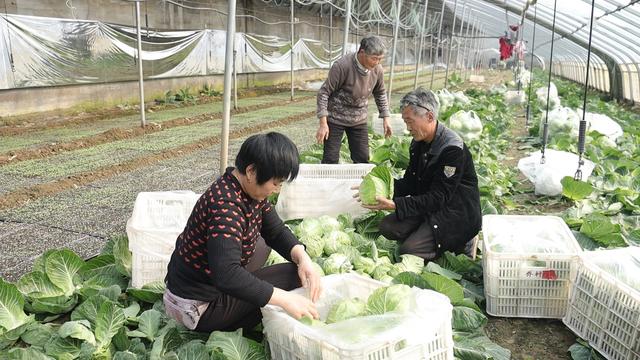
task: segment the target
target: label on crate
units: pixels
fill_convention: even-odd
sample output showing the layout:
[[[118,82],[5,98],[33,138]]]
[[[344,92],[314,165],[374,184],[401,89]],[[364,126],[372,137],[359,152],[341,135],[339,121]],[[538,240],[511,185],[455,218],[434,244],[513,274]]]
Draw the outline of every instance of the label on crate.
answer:
[[[555,270],[551,269],[543,268],[521,268],[521,277],[527,279],[534,279],[553,280],[557,280],[558,276]]]

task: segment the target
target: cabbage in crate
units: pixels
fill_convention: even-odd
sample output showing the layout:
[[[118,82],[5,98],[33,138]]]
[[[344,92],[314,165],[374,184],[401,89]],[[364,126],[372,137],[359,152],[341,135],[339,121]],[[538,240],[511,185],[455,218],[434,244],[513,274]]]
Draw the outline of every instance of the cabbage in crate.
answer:
[[[359,193],[361,200],[364,205],[373,205],[377,204],[376,195],[390,199],[393,195],[393,179],[388,168],[383,166],[376,166],[365,176],[359,188]]]

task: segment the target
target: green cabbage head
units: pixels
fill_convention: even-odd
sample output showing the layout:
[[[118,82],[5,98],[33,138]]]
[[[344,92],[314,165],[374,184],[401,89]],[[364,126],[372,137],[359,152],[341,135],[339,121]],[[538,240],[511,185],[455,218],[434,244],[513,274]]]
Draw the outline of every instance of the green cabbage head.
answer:
[[[375,166],[364,178],[359,188],[359,193],[362,203],[366,205],[373,205],[377,204],[376,195],[390,199],[393,195],[393,179],[388,168],[383,166]]]
[[[345,299],[338,302],[331,307],[327,316],[326,321],[327,324],[333,323],[348,319],[365,315],[366,309],[366,303],[358,298],[352,299]]]

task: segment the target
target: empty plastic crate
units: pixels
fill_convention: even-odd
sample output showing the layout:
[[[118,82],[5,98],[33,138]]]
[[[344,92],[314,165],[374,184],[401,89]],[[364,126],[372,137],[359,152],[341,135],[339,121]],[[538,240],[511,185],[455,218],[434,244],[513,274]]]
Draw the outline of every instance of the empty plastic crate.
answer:
[[[585,252],[581,257],[581,265],[578,270],[567,312],[562,321],[579,336],[589,341],[590,345],[608,359],[613,360],[640,360],[640,248],[624,248],[620,249]]]
[[[483,219],[483,259],[486,312],[493,316],[539,318],[562,318],[565,314],[569,299],[571,286],[577,270],[579,254],[582,250],[562,218],[550,216],[485,215]]]
[[[280,192],[276,206],[276,210],[283,220],[298,219],[309,217],[318,217],[323,215],[336,216],[342,213],[348,213],[354,216],[360,215],[368,211],[359,204],[352,196],[356,192],[350,188],[360,184],[363,176],[367,174],[374,166],[373,164],[301,164],[297,178],[290,183],[284,183]]]
[[[407,129],[401,114],[391,114],[389,118],[389,124],[392,130],[393,135],[403,135],[408,133]],[[369,118],[372,130],[377,134],[384,135],[383,119],[379,117],[379,113],[372,113]]]
[[[132,286],[138,288],[150,282],[164,280],[167,270],[167,266],[175,246],[176,239],[183,230],[194,206],[200,195],[190,191],[171,191],[169,192],[141,192],[137,196],[132,214],[126,225],[126,230],[129,241],[129,248],[132,253]]]
[[[271,357],[275,360],[370,360],[398,359],[453,360],[453,344],[451,324],[452,314],[452,307],[447,297],[434,291],[412,288],[416,306],[413,311],[403,314],[390,313],[366,321],[377,321],[391,319],[396,323],[373,335],[365,335],[356,343],[350,342],[314,327],[305,325],[288,315],[279,307],[268,305],[262,309],[264,333],[269,345]],[[365,301],[373,291],[388,284],[352,273],[331,275],[323,277],[323,293],[317,304],[321,319],[325,319],[330,308],[336,301],[346,298],[358,298]],[[305,289],[295,289],[296,293],[305,294]]]

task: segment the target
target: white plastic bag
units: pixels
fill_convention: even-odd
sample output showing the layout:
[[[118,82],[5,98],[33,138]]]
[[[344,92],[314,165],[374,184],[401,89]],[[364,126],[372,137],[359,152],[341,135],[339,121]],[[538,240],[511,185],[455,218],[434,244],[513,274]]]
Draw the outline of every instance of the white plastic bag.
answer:
[[[537,151],[524,158],[520,159],[518,163],[518,169],[535,185],[535,194],[539,195],[556,196],[562,194],[562,186],[561,181],[563,177],[568,176],[573,177],[578,166],[578,155],[567,152],[548,149],[545,152],[545,164],[540,164],[541,152]],[[590,160],[583,158],[584,164],[581,169],[583,175],[582,179],[585,180],[590,176],[595,166]]]
[[[483,127],[482,123],[477,114],[473,111],[468,111],[460,110],[449,117],[449,127],[461,136],[465,142],[473,140],[479,139],[481,135]]]
[[[490,88],[490,90],[489,90],[492,95],[497,94],[504,94],[507,92],[507,88],[506,85],[502,84],[498,84],[500,85],[495,85]]]
[[[526,102],[526,96],[524,90],[519,90],[521,91],[507,91],[505,94],[505,103],[512,105],[522,104]]]
[[[549,110],[555,109],[561,106],[561,102],[558,94],[557,89],[554,83],[551,83],[549,93],[550,94],[549,101]],[[536,94],[537,100],[539,104],[543,109],[546,108],[547,102],[547,87],[541,87],[536,90]]]
[[[551,139],[555,136],[560,135],[567,135],[573,137],[577,137],[579,128],[580,117],[577,112],[570,108],[566,107],[559,107],[549,111],[548,130],[549,139]],[[539,131],[540,136],[543,137],[544,122],[546,115],[544,112],[541,117]]]

